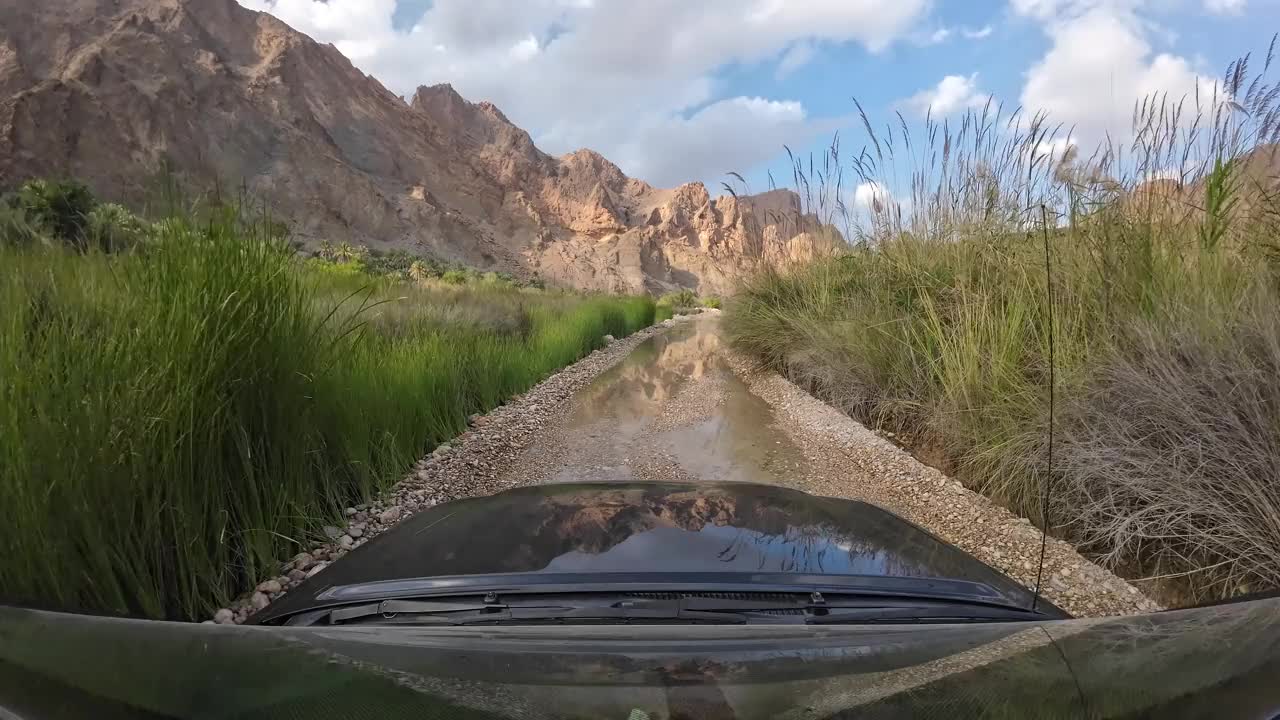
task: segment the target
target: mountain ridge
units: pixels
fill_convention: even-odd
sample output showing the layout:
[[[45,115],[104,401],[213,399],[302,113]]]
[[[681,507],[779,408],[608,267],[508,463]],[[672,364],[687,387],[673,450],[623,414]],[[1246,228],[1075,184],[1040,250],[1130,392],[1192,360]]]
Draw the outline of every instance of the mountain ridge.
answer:
[[[401,249],[471,266],[509,271],[587,290],[654,293],[685,286],[706,293],[729,292],[738,278],[767,262],[779,263],[808,258],[824,243],[813,233],[796,232],[799,202],[711,196],[700,182],[663,190],[631,177],[600,154],[585,148],[558,157],[545,153],[493,103],[467,101],[448,84],[420,87],[408,101],[357,68],[332,45],[318,43],[269,14],[248,10],[232,0],[79,0],[33,5],[20,0],[0,0],[0,188],[40,176],[75,176],[108,198],[136,204],[143,196],[143,182],[163,165],[197,188],[223,180],[242,184],[286,219],[303,244],[351,241],[379,250]],[[791,222],[773,217],[778,205],[797,209]]]

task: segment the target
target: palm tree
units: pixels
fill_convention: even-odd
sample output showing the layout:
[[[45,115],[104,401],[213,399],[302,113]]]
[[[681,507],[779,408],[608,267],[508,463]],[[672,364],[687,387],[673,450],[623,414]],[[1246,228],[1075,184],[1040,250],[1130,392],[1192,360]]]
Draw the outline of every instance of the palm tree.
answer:
[[[334,253],[334,262],[345,263],[355,260],[357,256],[357,250],[348,242],[343,241],[336,249]]]
[[[337,252],[332,243],[326,240],[321,242],[318,252],[318,257],[327,261],[336,262]]]
[[[416,282],[424,282],[430,275],[429,269],[425,263],[419,260],[412,263],[408,270],[408,275],[410,279]]]

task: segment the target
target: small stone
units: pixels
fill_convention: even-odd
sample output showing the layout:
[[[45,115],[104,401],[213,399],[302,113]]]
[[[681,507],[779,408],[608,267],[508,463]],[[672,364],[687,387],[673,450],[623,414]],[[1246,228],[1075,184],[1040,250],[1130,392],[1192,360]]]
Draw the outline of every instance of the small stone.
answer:
[[[349,535],[343,535],[338,541],[341,548],[346,549],[350,549],[354,543],[354,539]]]
[[[438,458],[447,455],[453,448],[447,443],[442,443],[433,450],[432,455]]]
[[[223,608],[216,611],[213,618],[213,622],[217,624],[232,624],[234,620],[234,612],[228,608]]]
[[[354,516],[358,511],[353,507],[349,507],[345,509],[345,515],[348,517]]]
[[[347,534],[349,536],[353,539],[358,539],[362,537],[364,533],[363,528],[358,526],[353,526],[348,529]]]
[[[362,523],[368,521],[368,514],[363,511],[358,511],[353,519],[357,521]]]
[[[603,341],[607,344],[611,344],[615,342],[616,338],[611,334],[607,334],[603,336]]]
[[[264,594],[268,595],[281,592],[282,588],[280,583],[276,580],[272,579],[263,582],[258,585],[256,589],[258,593]]]
[[[300,569],[289,570],[288,577],[290,583],[300,583],[307,577],[306,573]]]
[[[200,624],[216,624],[214,620],[205,620]]]
[[[380,522],[386,525],[392,524],[396,522],[401,518],[402,512],[402,508],[398,506],[394,506],[389,509],[379,514],[378,518]]]
[[[269,596],[261,592],[255,592],[251,598],[250,604],[254,611],[259,611],[268,606],[270,602]]]
[[[327,525],[323,527],[323,534],[331,540],[336,540],[343,535],[343,531],[335,526]]]
[[[317,562],[306,574],[306,579],[312,578],[321,571],[328,566],[329,562]]]
[[[467,417],[467,421],[469,425],[474,425],[478,423],[482,416],[478,414],[473,414]]]

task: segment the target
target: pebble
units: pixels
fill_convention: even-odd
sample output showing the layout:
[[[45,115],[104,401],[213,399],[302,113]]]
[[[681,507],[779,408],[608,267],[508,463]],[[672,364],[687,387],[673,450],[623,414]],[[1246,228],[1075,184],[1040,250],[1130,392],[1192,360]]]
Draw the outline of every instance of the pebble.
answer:
[[[256,588],[259,593],[272,594],[278,593],[282,591],[281,583],[277,580],[272,579],[260,583]]]
[[[228,608],[222,608],[215,612],[213,619],[213,622],[220,624],[232,624],[234,620],[234,612]]]
[[[325,536],[332,540],[338,539],[343,533],[342,529],[331,525],[327,525],[323,527],[322,531]]]
[[[317,562],[306,574],[304,579],[310,579],[320,572],[330,564],[327,562]]]
[[[400,520],[402,513],[402,508],[398,506],[395,506],[379,514],[378,518],[381,523],[385,525],[392,524]]]
[[[269,605],[271,599],[264,593],[259,591],[253,594],[250,600],[250,605],[255,612],[261,610]]]

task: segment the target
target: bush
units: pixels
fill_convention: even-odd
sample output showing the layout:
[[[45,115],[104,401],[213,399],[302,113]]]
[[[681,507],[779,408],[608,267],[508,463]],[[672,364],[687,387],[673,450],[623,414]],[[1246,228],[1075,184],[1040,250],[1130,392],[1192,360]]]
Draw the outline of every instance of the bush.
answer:
[[[456,285],[461,285],[468,282],[468,275],[465,271],[457,269],[450,269],[442,274],[441,280],[446,283]]]
[[[88,245],[108,252],[116,252],[129,248],[141,241],[146,236],[148,225],[119,204],[100,204],[88,213],[84,234]]]
[[[706,308],[715,309],[720,309],[722,306],[722,302],[720,298],[715,296],[709,296],[701,300],[701,305]]]
[[[77,182],[58,182],[43,180],[33,180],[26,183],[7,200],[10,207],[21,211],[30,224],[53,239],[83,251],[89,248],[86,233],[90,216],[97,204],[96,199],[86,186]]]
[[[687,289],[678,290],[664,295],[659,299],[658,304],[674,308],[690,308],[698,306],[698,296],[694,291]]]

